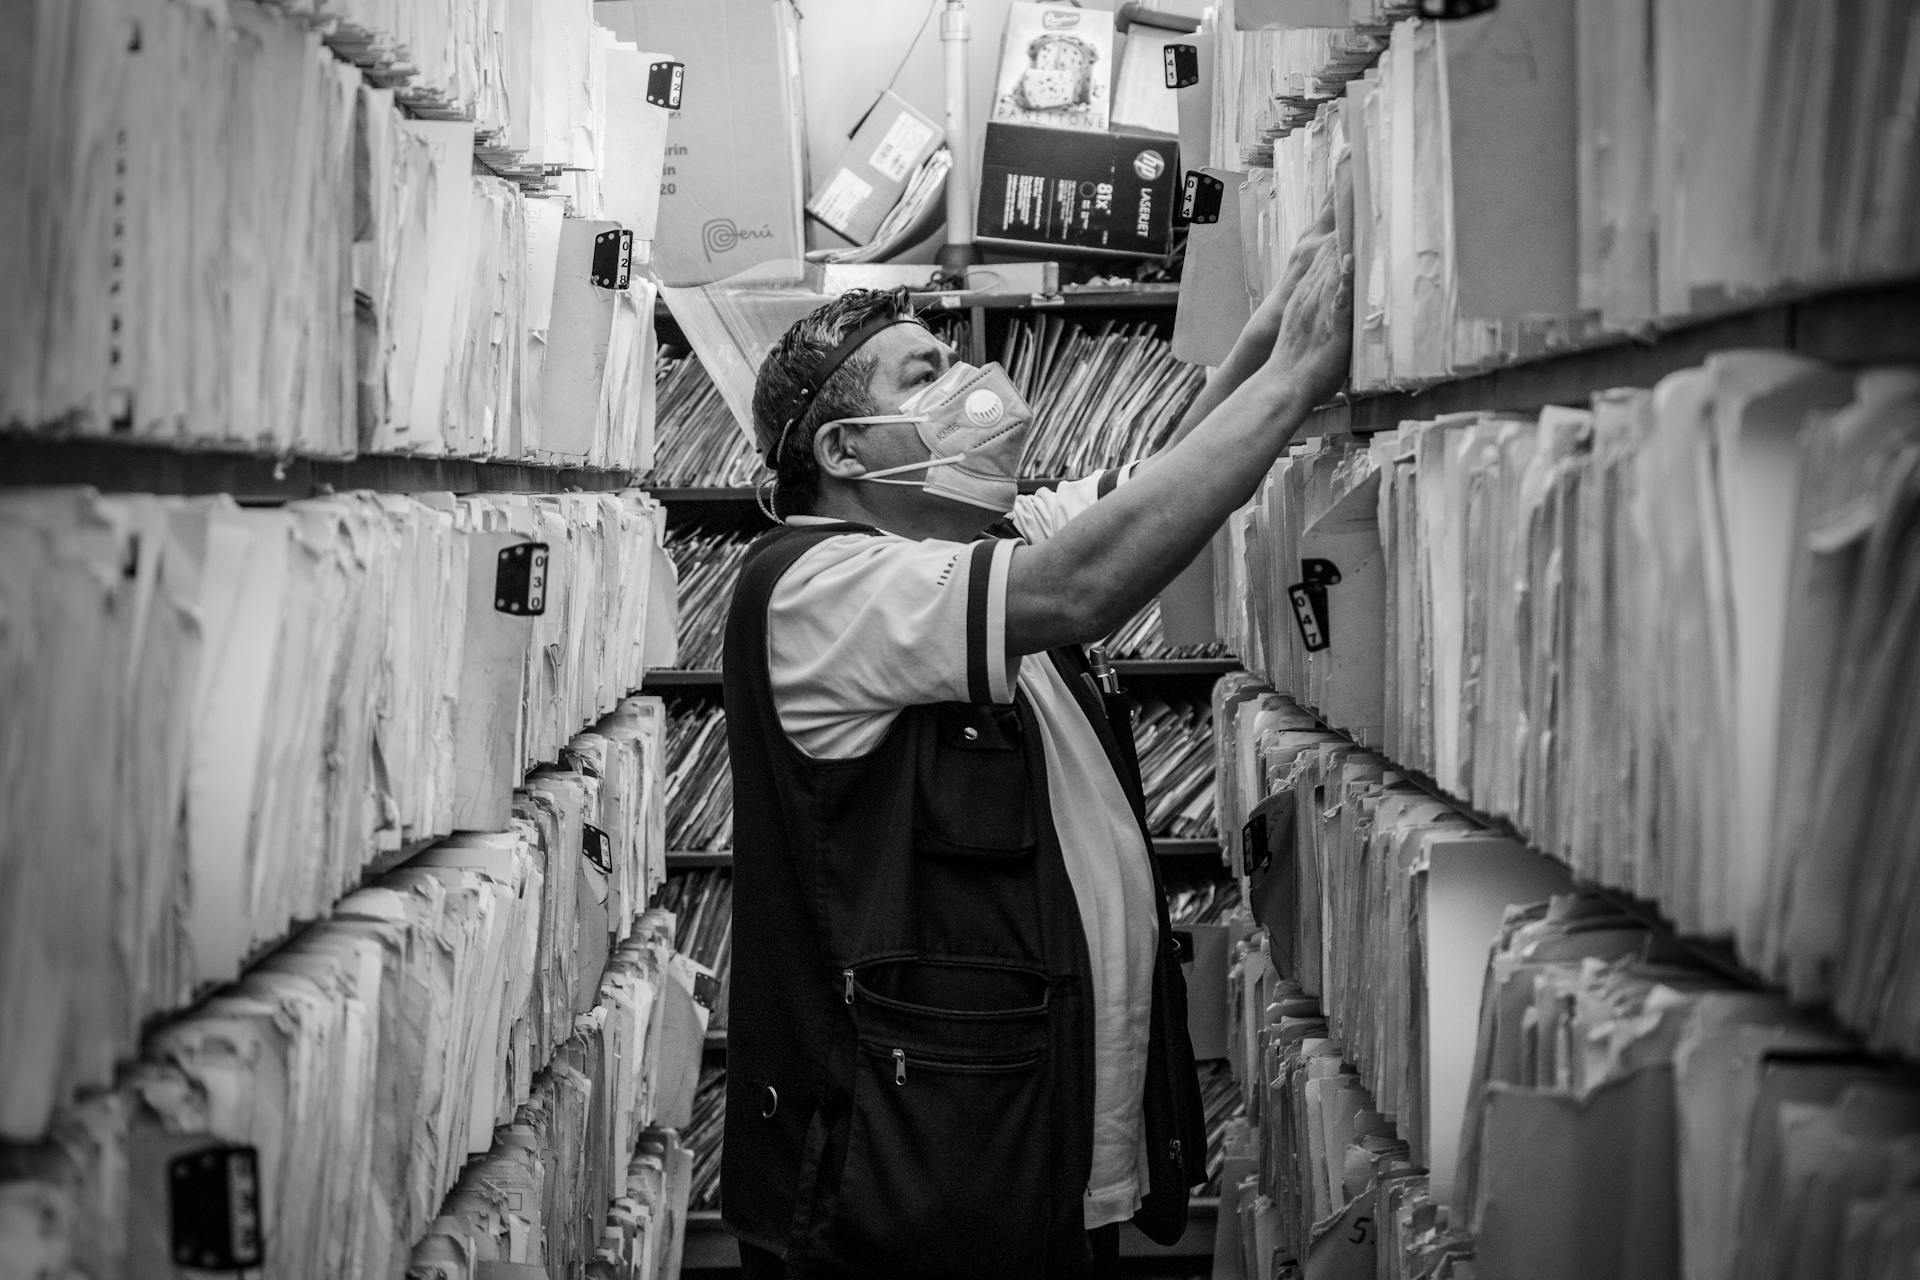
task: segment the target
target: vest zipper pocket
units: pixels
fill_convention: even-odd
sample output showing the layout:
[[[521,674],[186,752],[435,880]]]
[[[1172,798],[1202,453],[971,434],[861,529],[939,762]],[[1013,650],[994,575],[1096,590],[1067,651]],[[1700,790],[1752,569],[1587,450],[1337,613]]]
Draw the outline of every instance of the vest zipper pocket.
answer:
[[[950,1073],[983,1075],[1008,1074],[1030,1070],[1041,1062],[1045,1052],[1039,1051],[1011,1056],[979,1058],[927,1053],[863,1042],[862,1049],[878,1058],[891,1063],[894,1083],[899,1086],[906,1085],[909,1064],[916,1069]]]

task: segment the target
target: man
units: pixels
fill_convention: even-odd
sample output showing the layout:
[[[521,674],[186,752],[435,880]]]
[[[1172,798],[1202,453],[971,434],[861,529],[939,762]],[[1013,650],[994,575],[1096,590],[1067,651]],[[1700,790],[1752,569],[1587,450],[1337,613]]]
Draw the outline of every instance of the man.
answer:
[[[1175,444],[1147,462],[1016,499],[1013,479],[1028,411],[997,365],[973,371],[884,294],[849,293],[793,326],[765,360],[754,393],[755,429],[775,475],[774,508],[784,523],[749,552],[727,624],[725,678],[735,798],[733,971],[721,1204],[749,1276],[1100,1276],[1114,1271],[1121,1220],[1168,1244],[1184,1229],[1188,1188],[1204,1180],[1205,1134],[1186,1027],[1185,995],[1144,828],[1126,713],[1097,684],[1082,648],[1127,620],[1193,559],[1226,517],[1246,501],[1311,409],[1338,389],[1348,366],[1351,283],[1327,210],[1182,424]]]

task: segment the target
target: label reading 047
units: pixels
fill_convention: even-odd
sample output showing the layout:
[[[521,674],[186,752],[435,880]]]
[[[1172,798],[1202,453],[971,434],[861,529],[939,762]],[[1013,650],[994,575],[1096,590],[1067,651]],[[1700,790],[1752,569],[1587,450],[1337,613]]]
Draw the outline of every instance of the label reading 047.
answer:
[[[497,557],[495,598],[497,611],[517,616],[539,616],[545,612],[548,592],[549,545],[543,542],[525,542],[502,548]]]
[[[1337,567],[1329,560],[1305,557],[1301,562],[1304,581],[1286,587],[1301,635],[1303,648],[1309,652],[1322,651],[1330,646],[1328,587],[1342,581]]]

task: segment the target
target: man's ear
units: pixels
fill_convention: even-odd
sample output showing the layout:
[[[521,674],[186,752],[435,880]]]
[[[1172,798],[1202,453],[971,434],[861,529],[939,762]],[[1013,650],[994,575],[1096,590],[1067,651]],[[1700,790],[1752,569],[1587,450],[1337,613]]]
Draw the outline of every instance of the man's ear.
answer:
[[[864,474],[869,467],[855,454],[853,443],[856,430],[842,423],[835,422],[824,426],[816,432],[813,445],[816,462],[822,474],[839,479],[849,479]]]

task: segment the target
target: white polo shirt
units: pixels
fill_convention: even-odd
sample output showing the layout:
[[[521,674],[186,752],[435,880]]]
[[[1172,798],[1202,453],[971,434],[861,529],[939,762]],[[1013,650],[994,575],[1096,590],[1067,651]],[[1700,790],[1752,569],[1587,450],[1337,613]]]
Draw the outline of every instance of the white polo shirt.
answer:
[[[983,683],[992,702],[1012,702],[1015,688],[1028,696],[1040,728],[1054,823],[1084,928],[1091,960],[1095,1075],[1092,1166],[1085,1202],[1085,1226],[1091,1228],[1131,1218],[1149,1184],[1141,1108],[1150,1031],[1152,976],[1158,929],[1148,850],[1099,738],[1053,663],[1040,654],[1032,662],[1008,658],[1005,633],[1007,573],[1015,542],[1002,540],[980,555],[974,544],[854,534],[827,539],[801,556],[776,585],[769,604],[768,639],[772,693],[783,727],[799,749],[815,759],[847,759],[873,749],[906,706],[969,700]],[[1018,498],[1012,521],[1029,544],[1043,541],[1098,499],[1098,476]],[[833,521],[804,516],[788,518],[791,526]]]

